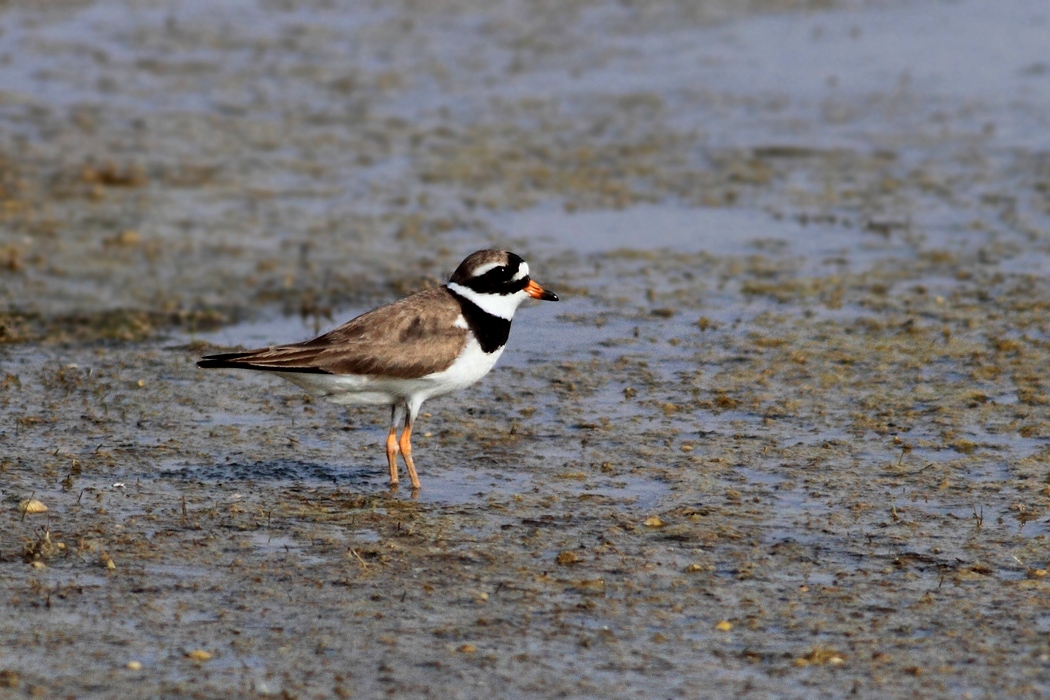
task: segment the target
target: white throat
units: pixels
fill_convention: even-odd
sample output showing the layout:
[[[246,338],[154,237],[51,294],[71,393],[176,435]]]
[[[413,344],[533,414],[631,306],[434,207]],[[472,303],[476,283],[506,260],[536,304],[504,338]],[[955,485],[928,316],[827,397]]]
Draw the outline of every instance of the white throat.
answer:
[[[488,314],[510,321],[516,310],[524,300],[528,298],[528,294],[522,290],[509,295],[479,293],[455,282],[447,282],[447,288],[460,296],[472,302]]]

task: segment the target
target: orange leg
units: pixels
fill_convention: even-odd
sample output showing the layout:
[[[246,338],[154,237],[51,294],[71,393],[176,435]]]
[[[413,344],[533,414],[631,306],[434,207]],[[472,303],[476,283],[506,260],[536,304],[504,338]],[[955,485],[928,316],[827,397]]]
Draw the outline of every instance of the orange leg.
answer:
[[[396,436],[396,427],[391,427],[386,442],[386,452],[389,468],[391,485],[397,485],[399,481],[397,458],[399,447]]]
[[[412,425],[412,417],[410,413],[406,420],[405,427],[401,435],[398,446],[406,464],[413,490],[418,490],[421,486],[414,464],[412,457],[411,439]]]

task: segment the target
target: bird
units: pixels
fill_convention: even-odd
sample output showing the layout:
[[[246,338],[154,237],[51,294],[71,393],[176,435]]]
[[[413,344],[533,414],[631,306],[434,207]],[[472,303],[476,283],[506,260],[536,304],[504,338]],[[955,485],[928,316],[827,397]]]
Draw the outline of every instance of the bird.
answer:
[[[389,405],[392,419],[385,445],[392,490],[399,486],[398,454],[403,458],[415,494],[421,487],[412,455],[411,436],[420,408],[426,400],[460,391],[488,375],[505,349],[515,311],[527,299],[559,301],[557,294],[532,280],[527,262],[515,253],[485,248],[467,256],[444,285],[424,289],[392,303],[371,310],[314,339],[296,343],[200,357],[198,368],[224,368],[268,371],[299,386],[309,394],[339,405]]]

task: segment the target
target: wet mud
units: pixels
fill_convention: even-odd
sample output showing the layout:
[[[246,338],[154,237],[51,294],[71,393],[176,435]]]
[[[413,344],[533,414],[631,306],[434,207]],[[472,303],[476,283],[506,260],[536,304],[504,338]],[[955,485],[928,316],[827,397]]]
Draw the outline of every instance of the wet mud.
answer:
[[[1049,519],[1050,511],[1049,174],[1044,143],[1050,99],[1041,38],[1050,14],[1032,3],[920,3],[402,3],[347,7],[330,2],[126,2],[11,3],[0,9],[0,359],[0,697],[885,697],[1043,697],[1050,689]],[[443,279],[468,252],[488,244],[515,249],[563,302],[521,308],[499,366],[468,392],[426,403],[413,439],[423,491],[388,490],[384,455],[385,411],[323,404],[268,376],[197,370],[195,359],[217,348],[302,340],[374,305]],[[1009,35],[994,55],[971,56],[967,44]]]

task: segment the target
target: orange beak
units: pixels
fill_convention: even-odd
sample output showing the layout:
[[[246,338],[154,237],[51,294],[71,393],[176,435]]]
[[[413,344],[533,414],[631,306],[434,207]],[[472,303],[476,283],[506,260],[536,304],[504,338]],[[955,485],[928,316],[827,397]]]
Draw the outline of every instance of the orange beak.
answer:
[[[525,292],[531,297],[537,299],[551,301],[558,301],[559,299],[557,295],[552,291],[546,290],[534,281],[530,279],[529,283],[525,288]]]

